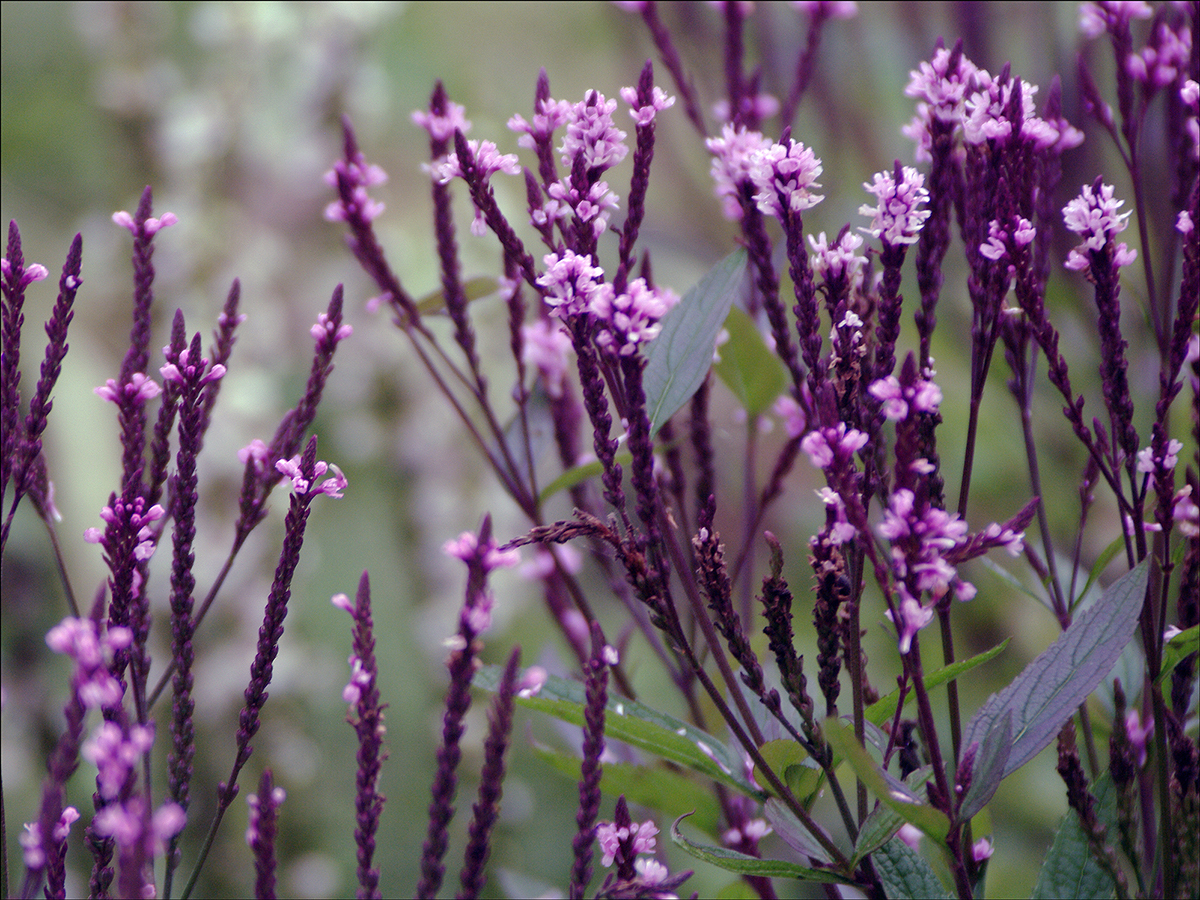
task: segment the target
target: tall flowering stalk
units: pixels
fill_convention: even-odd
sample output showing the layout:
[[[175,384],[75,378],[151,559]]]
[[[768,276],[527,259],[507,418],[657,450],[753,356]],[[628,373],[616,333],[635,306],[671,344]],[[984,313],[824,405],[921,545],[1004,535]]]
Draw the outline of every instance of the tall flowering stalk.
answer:
[[[354,648],[350,660],[352,676],[342,695],[351,706],[346,720],[354,727],[359,741],[356,781],[356,822],[355,837],[358,855],[359,899],[366,900],[379,897],[379,869],[372,867],[376,834],[385,799],[378,789],[382,763],[387,754],[383,747],[385,731],[383,712],[386,705],[381,703],[377,682],[378,671],[374,650],[375,643],[370,602],[370,587],[368,575],[363,572],[353,605],[342,593],[333,598],[334,604],[350,613],[354,619],[353,640]]]

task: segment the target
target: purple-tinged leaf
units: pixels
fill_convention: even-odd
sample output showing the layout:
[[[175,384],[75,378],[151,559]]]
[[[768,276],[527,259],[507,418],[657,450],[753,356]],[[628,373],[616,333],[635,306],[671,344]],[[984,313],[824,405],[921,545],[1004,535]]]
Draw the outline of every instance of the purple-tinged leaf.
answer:
[[[831,862],[828,852],[816,839],[796,815],[786,805],[776,798],[770,798],[763,804],[763,814],[777,835],[794,850],[813,861],[827,864]]]
[[[1143,562],[1107,588],[1092,605],[1080,613],[1066,630],[1005,689],[991,697],[969,722],[963,734],[963,745],[967,746],[976,741],[982,743],[1004,716],[1011,711],[1013,732],[1012,749],[1003,769],[1003,778],[1018,769],[1049,744],[1074,711],[1109,673],[1134,633],[1145,594],[1148,576],[1148,564]]]
[[[662,319],[660,334],[648,345],[644,382],[647,414],[650,420],[652,436],[697,390],[712,366],[716,338],[725,322],[735,298],[748,288],[745,250],[737,250],[713,267]]]
[[[968,820],[987,804],[998,788],[1005,774],[1005,767],[1012,750],[1012,710],[1006,712],[984,737],[976,754],[969,787],[958,814],[961,820]]]

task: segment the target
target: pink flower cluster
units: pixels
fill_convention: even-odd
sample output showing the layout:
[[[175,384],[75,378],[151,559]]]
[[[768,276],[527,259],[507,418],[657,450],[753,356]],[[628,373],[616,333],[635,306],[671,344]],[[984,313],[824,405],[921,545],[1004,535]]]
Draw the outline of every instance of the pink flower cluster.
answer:
[[[119,385],[115,379],[108,379],[104,385],[92,389],[95,394],[105,400],[119,405],[123,396],[136,402],[142,402],[157,397],[161,392],[161,387],[144,373],[134,373],[125,384]]]
[[[339,176],[350,187],[351,199],[348,206],[341,198],[327,205],[324,215],[328,221],[350,221],[359,217],[368,222],[378,217],[386,209],[384,204],[371,198],[368,194],[368,188],[386,182],[388,177],[385,171],[379,166],[367,163],[363,154],[358,153],[353,161],[340,160],[324,176],[325,183],[337,190],[339,185]]]
[[[1103,249],[1115,236],[1126,228],[1130,211],[1118,212],[1124,201],[1115,199],[1113,185],[1097,184],[1095,188],[1091,185],[1084,185],[1079,196],[1069,202],[1063,210],[1064,221],[1068,229],[1083,237],[1083,242],[1071,251],[1065,264],[1068,269],[1083,270],[1091,265],[1089,254]],[[1137,251],[1129,249],[1124,242],[1115,246],[1112,263],[1118,267],[1129,265],[1136,259]]]
[[[164,517],[165,511],[161,505],[155,504],[143,511],[145,499],[138,497],[128,509],[120,497],[114,500],[113,505],[103,507],[100,512],[101,519],[112,526],[127,520],[130,530],[136,529],[137,543],[133,552],[135,558],[141,561],[148,560],[154,554],[156,547],[155,536],[149,524]],[[89,543],[102,544],[105,540],[105,531],[94,527],[84,530],[84,540]]]
[[[607,285],[593,297],[589,310],[601,326],[595,341],[603,347],[615,347],[619,355],[626,356],[634,354],[640,345],[650,342],[661,332],[661,318],[680,301],[678,295],[667,289],[650,288],[642,277],[631,282],[625,292],[617,294]]]
[[[876,206],[864,205],[859,208],[860,214],[872,217],[871,226],[860,230],[890,245],[910,244],[916,242],[923,224],[931,214],[931,210],[919,208],[929,201],[929,192],[924,186],[924,176],[913,167],[902,167],[900,181],[896,180],[894,172],[885,170],[875,174],[873,183],[863,185],[867,192],[875,195],[878,201]]]
[[[347,480],[338,467],[319,460],[315,464],[312,480],[305,477],[300,468],[301,457],[298,455],[289,460],[281,459],[276,462],[275,469],[291,480],[293,493],[299,496],[321,493],[335,499],[343,497],[342,491],[347,487]],[[317,479],[324,475],[328,471],[333,473],[320,484],[313,487]]]
[[[632,838],[634,854],[653,854],[656,849],[656,836],[659,830],[651,819],[641,823],[632,823],[626,827],[618,828],[614,822],[602,822],[597,825],[596,838],[602,853],[602,865],[606,867],[611,866],[618,852],[621,841]]]

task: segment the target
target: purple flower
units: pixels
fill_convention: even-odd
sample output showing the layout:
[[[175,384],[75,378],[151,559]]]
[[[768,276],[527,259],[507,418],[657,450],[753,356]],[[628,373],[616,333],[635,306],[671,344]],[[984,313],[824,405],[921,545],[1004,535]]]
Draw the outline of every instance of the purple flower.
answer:
[[[367,189],[375,185],[385,183],[388,177],[385,171],[379,166],[367,163],[364,154],[356,151],[349,160],[340,160],[335,163],[334,168],[325,173],[324,180],[328,185],[349,196],[348,200],[342,197],[327,206],[324,214],[327,221],[345,221],[350,222],[360,219],[367,223],[378,217],[385,209],[384,203],[370,199]]]
[[[1081,4],[1079,26],[1082,33],[1089,39],[1093,39],[1106,31],[1114,32],[1128,27],[1130,21],[1135,18],[1144,19],[1153,16],[1153,8],[1144,0],[1109,0],[1109,2],[1098,3],[1086,2]]]
[[[592,222],[593,235],[597,237],[607,229],[610,211],[618,208],[619,197],[609,189],[607,182],[601,181],[591,185],[585,194],[572,186],[569,179],[562,179],[551,184],[547,190],[550,196],[540,210],[535,210],[531,220],[537,225],[557,219],[567,218],[572,212],[583,222]]]
[[[534,114],[532,122],[528,122],[519,115],[512,116],[506,125],[510,130],[522,133],[518,140],[518,146],[531,150],[536,149],[536,141],[548,141],[556,129],[567,122],[572,113],[572,104],[568,101],[547,98],[538,102],[538,112]]]
[[[492,538],[487,538],[481,552],[477,533],[469,531],[463,531],[458,538],[444,543],[443,550],[446,554],[469,563],[479,557],[484,575],[498,568],[513,568],[520,564],[520,550],[515,548],[501,550]]]
[[[353,327],[347,323],[337,324],[323,311],[318,316],[317,322],[310,329],[310,333],[318,344],[325,343],[337,343],[347,338],[353,334]]]
[[[559,150],[564,167],[573,168],[576,157],[581,155],[585,170],[604,170],[621,162],[629,151],[624,142],[626,133],[616,128],[612,120],[612,114],[617,106],[617,101],[606,99],[603,94],[592,91],[585,100],[573,105],[566,118],[566,132]]]
[[[248,795],[247,800],[249,809],[248,822],[245,838],[255,857],[256,878],[255,895],[260,900],[275,897],[276,846],[278,809],[286,798],[286,793],[282,787],[274,785],[271,770],[266,768],[262,775],[258,792]]]
[[[830,245],[824,231],[816,238],[808,234],[809,244],[814,252],[811,260],[814,273],[830,281],[842,279],[851,280],[861,271],[866,262],[866,257],[854,252],[863,244],[863,238],[845,231]]]
[[[465,109],[462,105],[446,100],[445,111],[441,114],[419,109],[411,113],[411,119],[414,123],[428,132],[435,141],[449,141],[453,136],[455,131],[461,131],[465,136],[471,129],[472,123],[465,118]]]
[[[168,212],[157,218],[145,218],[143,229],[146,237],[152,236],[162,229],[177,224],[178,218],[172,213]],[[134,236],[138,236],[138,226],[133,216],[126,211],[118,211],[112,215],[113,222],[130,231]]]
[[[650,103],[642,106],[638,105],[637,87],[633,86],[620,88],[620,97],[631,106],[630,115],[638,126],[644,126],[653,122],[658,112],[673,106],[676,101],[675,96],[669,96],[662,87],[654,86]]]
[[[634,823],[621,828],[614,822],[599,822],[596,827],[596,838],[602,853],[601,863],[605,867],[611,866],[618,853],[620,842],[632,839],[632,847],[635,854],[653,854],[656,850],[656,836],[660,831],[651,819],[640,824]]]
[[[156,547],[156,537],[149,524],[164,517],[165,511],[161,505],[156,504],[143,511],[144,500],[138,496],[128,508],[122,499],[115,498],[111,505],[103,507],[100,512],[100,517],[111,526],[116,526],[128,519],[128,525],[131,532],[136,530],[137,543],[132,552],[136,559],[144,561],[152,556]],[[85,529],[84,536],[85,542],[105,545],[105,549],[111,553],[113,548],[108,547],[106,533],[96,528]]]
[[[275,469],[291,480],[293,493],[299,496],[307,496],[323,493],[334,499],[343,497],[342,491],[347,487],[347,480],[338,467],[322,461],[316,461],[311,480],[305,477],[301,467],[302,459],[299,455],[287,460],[281,459],[276,462]],[[333,474],[319,485],[312,487],[316,480],[329,471]]]
[[[837,456],[847,459],[864,446],[868,440],[868,435],[856,429],[847,429],[845,422],[838,422],[837,426],[814,429],[801,441],[801,448],[808,456],[815,468],[826,469],[832,466]]]
[[[549,254],[544,257],[546,272],[537,278],[537,284],[544,289],[544,300],[552,309],[552,314],[569,320],[586,312],[599,292],[611,291],[611,287],[600,283],[605,274],[602,268],[592,265],[592,257],[588,255],[579,255],[567,248],[562,254]]]
[[[932,381],[918,378],[912,386],[903,386],[895,375],[890,375],[877,381],[869,387],[869,392],[884,404],[884,414],[888,419],[897,420],[908,418],[910,405],[914,411],[925,413],[936,413],[942,399],[940,388]]]
[[[200,377],[199,384],[203,385],[220,380],[226,372],[226,366],[217,363],[209,371],[203,372],[209,365],[209,359],[201,357],[197,363],[188,364],[188,350],[184,349],[180,355],[177,363],[168,363],[160,368],[160,373],[165,383],[169,381],[181,385],[187,380],[195,378],[197,373],[204,372]]]
[[[871,227],[859,229],[891,245],[916,243],[921,227],[931,214],[931,210],[918,208],[929,201],[929,192],[924,186],[924,176],[912,167],[902,167],[901,178],[897,183],[894,172],[885,170],[875,174],[873,184],[862,184],[867,192],[876,196],[878,203],[875,207],[865,204],[859,208],[860,214],[872,217]]]
[[[142,402],[157,397],[161,392],[161,387],[144,373],[138,372],[132,374],[129,381],[123,385],[119,385],[115,379],[107,379],[106,384],[93,389],[94,393],[107,401],[119,404],[122,395],[135,401]]]
[[[797,9],[805,12],[812,16],[820,15],[826,18],[837,19],[849,19],[855,17],[858,11],[858,4],[852,0],[793,0],[791,5]]]
[[[1100,184],[1097,191],[1092,185],[1084,184],[1079,196],[1069,202],[1063,210],[1064,221],[1068,229],[1083,237],[1083,242],[1071,251],[1065,264],[1067,268],[1078,270],[1085,269],[1091,264],[1088,253],[1101,251],[1114,236],[1125,229],[1131,211],[1117,212],[1124,201],[1115,199],[1113,185]],[[1135,260],[1137,251],[1128,249],[1125,243],[1119,243],[1113,252],[1113,264],[1117,267],[1128,265]]]
[[[661,331],[660,319],[681,299],[672,291],[649,287],[641,277],[629,284],[627,291],[615,296],[612,291],[597,291],[589,305],[589,310],[600,326],[595,340],[602,346],[615,346],[619,355],[627,356],[636,352],[639,345],[652,341]]]
[[[23,288],[34,282],[43,280],[48,277],[48,271],[45,266],[35,263],[25,264],[17,281],[18,287]],[[11,279],[12,267],[8,258],[0,258],[0,274],[6,282]]]
[[[1131,53],[1126,60],[1126,71],[1132,78],[1145,84],[1152,89],[1160,89],[1173,83],[1181,70],[1186,72],[1192,49],[1192,40],[1190,30],[1184,26],[1177,31],[1164,22],[1160,22],[1150,42],[1139,52]]]
[[[823,170],[822,164],[811,148],[806,148],[803,143],[789,139],[787,146],[777,143],[760,150],[751,157],[751,179],[757,191],[754,198],[760,211],[781,221],[791,215],[811,208],[824,199],[824,195],[815,194],[813,190],[822,186],[815,180]]]
[[[115,708],[120,702],[125,689],[107,668],[114,652],[128,648],[133,640],[133,633],[129,628],[121,626],[110,628],[102,635],[98,635],[97,626],[92,620],[69,617],[50,629],[46,637],[46,643],[54,651],[71,657],[75,662],[73,685],[79,696],[80,703],[86,708]]]
[[[958,48],[950,49],[939,46],[931,61],[921,63],[918,69],[910,72],[910,79],[904,94],[918,99],[916,115],[910,124],[902,129],[902,133],[917,143],[916,160],[920,162],[931,161],[933,122],[947,123],[952,127],[961,125],[966,98],[974,85],[977,68]]]
[[[759,132],[727,124],[723,126],[720,138],[707,138],[706,145],[713,154],[711,173],[715,187],[715,194],[722,203],[723,213],[727,219],[735,221],[742,219],[741,186],[751,181],[751,174],[756,164],[755,159],[757,153],[770,147],[773,143]]]
[[[467,140],[467,144],[471,155],[470,161],[474,166],[480,178],[485,181],[497,172],[515,175],[520,174],[521,170],[516,154],[501,154],[494,142],[487,140]],[[464,170],[457,153],[450,153],[444,160],[433,165],[431,172],[434,178],[441,184],[446,184],[455,178],[464,177]]]
[[[522,360],[525,365],[533,365],[536,369],[548,395],[555,399],[563,397],[564,380],[569,369],[569,357],[571,349],[571,338],[561,327],[546,319],[539,319],[530,324],[522,325]]]
[[[901,598],[897,611],[900,622],[895,621],[891,610],[885,611],[885,616],[895,624],[899,633],[899,650],[902,655],[909,653],[911,649],[912,640],[916,633],[928,625],[932,621],[934,613],[933,609],[925,607],[907,591],[903,584],[899,584],[896,589]]]

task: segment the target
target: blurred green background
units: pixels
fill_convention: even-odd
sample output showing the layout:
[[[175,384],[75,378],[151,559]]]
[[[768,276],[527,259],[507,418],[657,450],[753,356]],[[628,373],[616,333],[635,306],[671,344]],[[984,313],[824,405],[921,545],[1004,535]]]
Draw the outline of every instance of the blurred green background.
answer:
[[[441,640],[453,630],[464,574],[439,548],[491,510],[500,536],[519,534],[525,525],[476,458],[395,328],[363,307],[374,291],[345,249],[341,229],[321,216],[331,194],[321,178],[340,151],[339,117],[350,115],[365,153],[392,176],[375,194],[389,208],[377,225],[391,261],[412,294],[423,295],[438,284],[429,215],[426,136],[408,120],[440,77],[475,125],[471,135],[517,149],[504,123],[516,112],[529,118],[537,70],[547,68],[554,97],[576,100],[592,87],[612,98],[654,53],[639,19],[603,3],[2,3],[2,218],[19,222],[27,260],[44,263],[53,275],[27,298],[23,388],[32,388],[58,269],[74,231],[84,234],[84,282],[46,441],[71,577],[81,598],[105,577],[99,549],[79,540],[116,484],[120,457],[114,416],[90,389],[116,373],[128,339],[130,239],[109,221],[113,210],[134,208],[143,185],[153,184],[156,212],[173,211],[181,221],[156,239],[156,347],[163,345],[174,308],[208,337],[233,276],[242,279],[243,324],[201,464],[202,515],[196,553],[201,593],[228,550],[240,473],[236,449],[269,434],[303,389],[311,352],[310,326],[337,283],[345,283],[354,338],[343,346],[317,421],[321,457],[342,466],[351,482],[344,500],[315,504],[262,730],[242,780],[244,797],[268,763],[289,796],[282,812],[281,893],[294,896],[344,896],[354,893],[353,796],[355,741],[339,694],[347,678],[351,622],[328,602],[370,569],[389,748],[381,787],[388,798],[378,842],[384,896],[410,894],[416,879],[445,679]],[[967,55],[992,72],[1011,60],[1014,73],[1045,89],[1056,70],[1065,77],[1068,119],[1085,128],[1073,90],[1076,4],[869,3],[854,20],[831,22],[794,134],[824,158],[827,200],[805,217],[810,233],[861,225],[862,182],[913,152],[898,130],[913,114],[902,87],[938,37],[965,37]],[[10,863],[20,877],[19,824],[35,817],[45,756],[60,730],[65,671],[42,640],[65,610],[40,525],[23,509],[6,552],[3,588],[3,770]],[[198,641],[197,712],[200,734],[184,872],[232,755],[236,715],[280,539],[284,495],[274,495],[274,514],[247,545]],[[731,248],[733,233],[712,195],[707,154],[677,108],[662,116],[643,246],[653,249],[656,279],[682,292]],[[527,730],[554,731],[520,714],[492,866],[563,887],[569,865],[576,787],[531,758]],[[1027,896],[1066,799],[1045,753],[1003,786],[992,806],[997,848],[989,874],[991,896]],[[963,686],[967,715],[1052,639],[1057,629],[1043,607],[978,566],[969,573],[981,596],[964,611],[963,656],[1014,635],[1010,651]],[[999,358],[987,397],[972,496],[974,527],[1012,515],[1028,493],[1020,436]],[[962,272],[950,269],[939,313],[938,367],[946,398],[942,447],[951,495],[957,491],[966,397],[949,386],[964,383],[969,319]],[[530,583],[506,572],[496,577],[497,621],[484,656],[495,663],[520,642],[526,664],[566,659]],[[1071,546],[1082,456],[1050,397],[1037,410],[1044,479],[1060,492],[1051,510],[1059,542]],[[767,525],[784,539],[801,622],[807,619],[805,541],[822,519],[810,472],[798,470]],[[803,43],[807,19],[788,4],[761,4],[749,24],[749,50],[775,93]],[[663,12],[709,105],[721,80],[719,16],[705,4],[666,4]],[[245,802],[237,800],[198,890],[200,896],[244,896],[254,881],[244,841]],[[1093,380],[1093,317],[1079,297],[1058,287],[1056,316],[1079,389]],[[723,393],[715,409],[717,452],[735,506],[744,428]],[[501,403],[510,383],[502,309],[480,304],[478,329]],[[1095,137],[1068,161],[1062,203],[1112,162]],[[472,711],[458,807],[468,813],[480,756],[483,702]],[[496,273],[496,245],[461,233],[466,275]],[[874,627],[875,685],[888,691],[895,652]],[[1117,533],[1101,510],[1087,538],[1089,560]],[[729,879],[702,866],[686,889],[712,895]],[[83,806],[92,788],[86,764],[72,784],[71,801]],[[498,186],[502,205],[519,210],[524,192],[516,181]],[[447,884],[454,885],[465,825],[457,821]],[[158,627],[166,623],[164,579],[151,587]],[[634,667],[635,681],[651,699],[658,674]],[[627,194],[628,161],[608,180]]]

